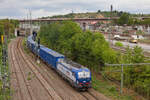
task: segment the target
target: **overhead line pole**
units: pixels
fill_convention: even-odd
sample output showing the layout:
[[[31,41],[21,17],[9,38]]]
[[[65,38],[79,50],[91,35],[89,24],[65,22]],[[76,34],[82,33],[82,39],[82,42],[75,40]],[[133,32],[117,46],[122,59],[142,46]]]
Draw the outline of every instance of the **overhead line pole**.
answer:
[[[109,43],[111,46],[111,37],[112,31],[112,27],[111,27],[109,35]],[[113,6],[111,4],[110,11],[110,19],[112,19],[112,14]]]
[[[124,67],[125,66],[121,65],[121,87],[120,92],[122,95],[123,91],[122,92],[123,87],[124,81],[123,82],[124,78]]]
[[[120,94],[124,93],[123,92],[123,90],[124,80],[123,82],[124,78],[124,67],[127,66],[132,66],[130,67],[135,66],[148,65],[150,65],[150,63],[142,63],[128,64],[109,64],[105,63],[106,66],[121,66],[121,81],[120,90]],[[118,72],[118,71],[119,70],[115,71]],[[113,72],[115,72],[114,70]]]
[[[30,21],[30,34],[32,34],[32,15],[31,10],[29,10],[29,14],[30,18],[29,17]]]

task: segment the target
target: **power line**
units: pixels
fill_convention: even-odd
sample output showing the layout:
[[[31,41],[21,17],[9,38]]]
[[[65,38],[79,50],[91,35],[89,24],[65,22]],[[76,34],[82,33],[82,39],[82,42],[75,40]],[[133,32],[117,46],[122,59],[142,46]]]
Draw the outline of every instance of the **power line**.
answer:
[[[104,65],[109,66],[123,66],[121,65],[126,66],[137,66],[146,65],[150,65],[150,63],[140,63],[128,64],[107,64],[107,63]]]

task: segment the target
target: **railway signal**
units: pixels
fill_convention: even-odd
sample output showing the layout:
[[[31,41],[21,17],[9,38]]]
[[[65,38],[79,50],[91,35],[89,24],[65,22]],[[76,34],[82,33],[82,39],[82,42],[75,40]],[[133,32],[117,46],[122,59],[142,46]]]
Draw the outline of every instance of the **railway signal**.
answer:
[[[2,45],[4,42],[4,37],[5,36],[1,35],[1,41]]]
[[[37,47],[37,52],[39,55],[40,45],[40,38],[38,38],[38,40],[37,44],[38,42]],[[37,62],[39,65],[40,62],[40,58],[38,54],[37,56]]]
[[[38,44],[38,51],[39,53],[40,45],[40,39],[39,37],[37,42]]]
[[[2,92],[4,96],[3,97],[4,100],[8,99],[6,96],[6,88],[10,88],[9,87],[10,84],[6,84],[9,82],[9,73],[10,72],[6,71],[10,69],[7,69],[7,60],[8,56],[7,51],[7,44],[8,40],[7,42],[8,34],[7,30],[8,32],[8,30],[5,29],[5,34],[3,35],[1,35],[2,51],[1,50],[2,56],[2,62],[1,73],[3,86],[2,87]]]

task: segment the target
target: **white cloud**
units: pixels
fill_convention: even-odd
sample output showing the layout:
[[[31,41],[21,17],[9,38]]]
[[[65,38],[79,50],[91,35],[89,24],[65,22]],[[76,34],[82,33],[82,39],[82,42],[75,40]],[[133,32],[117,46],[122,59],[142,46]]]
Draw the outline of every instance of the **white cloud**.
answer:
[[[34,18],[45,16],[50,16],[59,14],[63,14],[70,13],[73,8],[74,13],[75,12],[82,12],[93,11],[97,11],[98,9],[103,10],[110,10],[110,5],[113,4],[115,10],[119,10],[131,12],[136,13],[150,13],[150,0],[78,0],[80,1],[76,0],[0,0],[0,18],[21,18],[25,18],[27,15],[29,9],[32,10],[33,19]]]

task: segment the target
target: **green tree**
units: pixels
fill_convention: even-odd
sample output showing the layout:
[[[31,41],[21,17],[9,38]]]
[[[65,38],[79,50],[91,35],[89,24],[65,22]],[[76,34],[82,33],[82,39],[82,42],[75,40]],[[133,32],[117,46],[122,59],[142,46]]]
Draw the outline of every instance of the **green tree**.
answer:
[[[19,23],[17,24],[14,23],[19,21],[15,20],[3,19],[4,20],[0,20],[0,35],[5,33],[6,34],[9,36],[13,36],[14,34],[15,29],[17,26],[18,24],[19,26]]]
[[[144,33],[144,32],[140,30],[135,33],[138,35],[143,35]]]
[[[4,32],[4,25],[0,23],[0,34],[1,36]]]
[[[84,32],[79,34],[77,34],[71,39],[74,41],[72,47],[72,52],[73,56],[75,59],[76,60],[82,64],[85,65],[87,64],[89,67],[93,66],[93,59],[94,59],[91,54],[92,53],[91,50],[92,43],[94,40],[93,34],[89,31]]]
[[[101,13],[101,10],[98,10],[97,13]]]
[[[134,18],[130,17],[129,16],[128,23],[126,24],[130,25],[134,25],[135,23]]]
[[[95,33],[94,36],[94,40],[92,46],[92,56],[93,54],[95,58],[98,65],[104,65],[106,63],[116,63],[117,59],[116,60],[117,55],[115,51],[110,48],[108,43],[105,39],[103,35],[99,33]]]
[[[62,24],[60,29],[59,30],[60,35],[59,38],[58,42],[59,44],[59,50],[61,50],[61,53],[65,54],[66,56],[70,56],[71,54],[71,48],[72,40],[71,39],[75,34],[79,33],[83,32],[82,31],[79,25],[78,24],[71,21],[64,21]]]
[[[133,50],[133,59],[132,59],[134,63],[143,63],[144,61],[144,56],[143,51],[141,47],[135,46]]]
[[[133,60],[132,56],[133,58],[132,53],[133,55],[133,50],[128,46],[126,49],[126,54],[124,56],[124,63],[132,63],[132,58]]]
[[[53,49],[56,49],[58,44],[58,39],[60,35],[59,29],[61,28],[61,23],[57,22],[47,25],[43,25],[40,30],[38,35],[41,39],[42,43],[43,41],[45,45]]]
[[[124,12],[118,20],[118,24],[122,25],[127,24],[128,24],[129,18],[129,14],[125,13]]]

